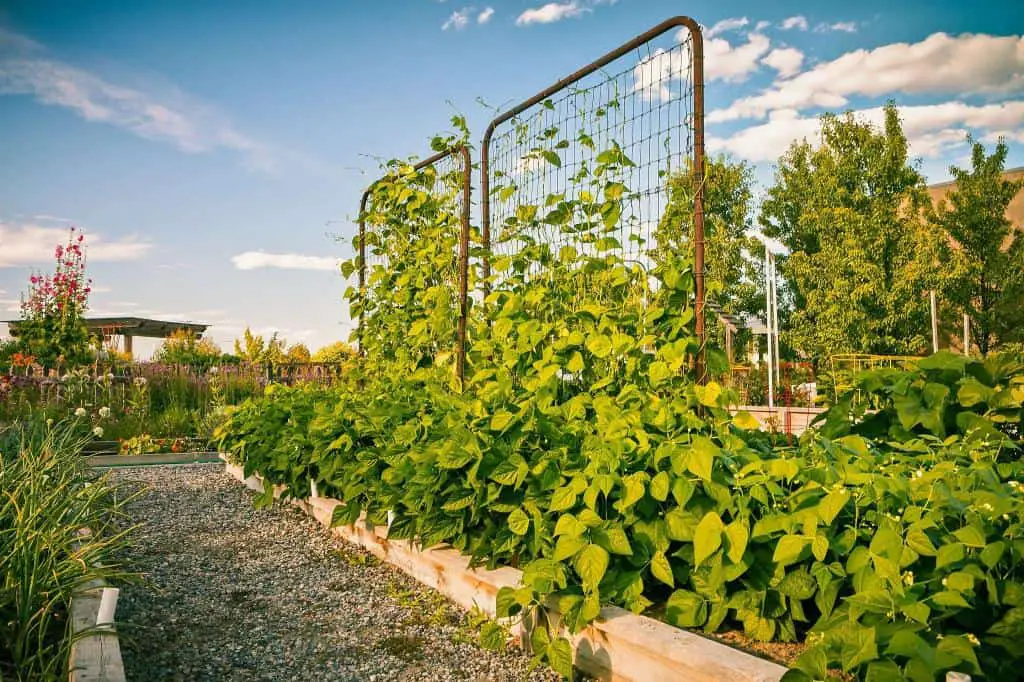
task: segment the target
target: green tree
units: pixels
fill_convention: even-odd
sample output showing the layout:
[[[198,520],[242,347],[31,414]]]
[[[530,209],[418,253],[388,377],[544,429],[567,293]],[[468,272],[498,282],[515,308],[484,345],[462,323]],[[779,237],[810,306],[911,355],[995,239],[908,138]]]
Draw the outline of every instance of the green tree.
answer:
[[[972,141],[972,167],[969,171],[952,165],[950,171],[956,182],[956,189],[949,193],[936,209],[933,219],[936,225],[949,239],[944,269],[947,273],[943,287],[943,298],[958,320],[966,313],[971,321],[971,338],[983,355],[1001,344],[1024,341],[1024,241],[1006,215],[1008,205],[1024,185],[1024,181],[1011,181],[1003,178],[1008,147],[1001,139],[992,154],[987,156],[983,144]]]
[[[707,275],[707,300],[729,314],[757,313],[764,310],[761,264],[754,256],[764,248],[751,235],[753,211],[753,175],[751,167],[744,162],[734,162],[723,156],[707,159],[705,166],[704,199],[705,229],[705,268]],[[685,251],[692,255],[694,247],[692,243],[695,187],[691,167],[668,180],[668,206],[658,226],[656,236],[658,253]],[[716,337],[725,334],[712,313],[706,316],[709,331]],[[735,343],[740,346],[747,340],[741,336]]]
[[[289,346],[285,355],[286,362],[293,363],[308,363],[311,359],[311,354],[309,348],[304,344],[300,342]]]
[[[791,253],[778,264],[786,283],[788,310],[783,315],[784,339],[804,353],[818,357],[845,352],[916,354],[927,350],[930,325],[927,291],[937,286],[940,239],[924,218],[927,201],[923,177],[908,159],[908,147],[895,105],[888,104],[881,129],[852,115],[825,115],[821,122],[821,145],[815,148],[807,140],[795,142],[779,161],[775,181],[761,207],[760,221],[766,235],[780,240]]]
[[[166,338],[154,354],[153,359],[158,362],[177,365],[186,365],[201,370],[205,370],[220,363],[222,356],[220,348],[210,339],[198,337],[192,332],[188,330],[178,330]]]
[[[352,360],[356,357],[356,352],[354,348],[344,341],[336,341],[317,350],[312,356],[311,360],[315,363],[343,363]]]
[[[242,339],[236,339],[234,343],[234,353],[243,363],[258,364],[276,364],[285,361],[286,356],[284,339],[279,338],[278,332],[274,332],[270,338],[266,340],[260,335],[253,334],[249,327],[245,328]]]

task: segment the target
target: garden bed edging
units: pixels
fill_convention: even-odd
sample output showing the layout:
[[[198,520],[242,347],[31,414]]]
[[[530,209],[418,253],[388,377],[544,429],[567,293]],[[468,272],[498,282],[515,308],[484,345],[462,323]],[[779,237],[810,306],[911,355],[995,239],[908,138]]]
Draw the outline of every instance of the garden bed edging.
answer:
[[[98,628],[97,623],[103,591],[106,586],[103,581],[95,580],[86,585],[84,589],[73,594],[70,605],[71,633],[72,641],[69,659],[69,682],[125,682],[126,679],[117,632],[112,626],[108,628]]]
[[[785,672],[786,668],[705,637],[617,607],[604,606],[598,619],[578,634],[570,636],[574,651],[574,664],[578,669],[603,682],[777,682]],[[470,567],[468,558],[455,549],[418,549],[408,540],[388,540],[386,528],[378,526],[371,529],[362,518],[350,526],[330,527],[333,511],[342,502],[329,498],[318,497],[290,501],[340,537],[365,549],[378,558],[399,568],[422,583],[437,590],[465,609],[477,608],[495,618],[496,595],[501,587],[519,587],[522,572],[509,566],[492,570]],[[226,472],[256,492],[264,492],[263,479],[257,475],[246,477],[242,467],[232,463],[222,454]],[[274,498],[280,498],[285,488],[275,485]]]

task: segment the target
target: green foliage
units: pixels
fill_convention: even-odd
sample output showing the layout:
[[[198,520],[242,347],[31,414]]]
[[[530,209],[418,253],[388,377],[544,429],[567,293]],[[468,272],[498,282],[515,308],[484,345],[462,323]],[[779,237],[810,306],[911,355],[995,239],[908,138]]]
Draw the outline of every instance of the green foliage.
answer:
[[[402,163],[374,191],[375,257],[367,290],[349,292],[353,313],[364,313],[366,365],[338,387],[276,387],[233,411],[218,433],[220,447],[269,482],[262,503],[271,501],[271,484],[285,485],[286,495],[305,498],[314,480],[320,493],[339,499],[332,522],[349,525],[363,514],[371,525],[389,525],[388,537],[413,539],[427,547],[444,543],[469,555],[474,564],[519,566],[522,586],[498,592],[499,617],[537,616],[530,648],[564,676],[572,675],[571,647],[561,631],[577,632],[598,617],[602,604],[617,604],[639,613],[661,604],[668,622],[711,632],[732,625],[756,640],[806,641],[811,645],[792,675],[819,678],[833,665],[862,678],[929,680],[948,670],[1011,676],[1023,655],[1017,625],[1024,595],[1020,564],[1024,510],[1019,498],[1016,435],[1024,370],[1011,363],[971,366],[939,354],[907,372],[888,374],[872,398],[887,435],[872,440],[859,433],[868,422],[843,402],[829,413],[828,427],[791,447],[774,447],[745,414],[732,417],[726,408],[735,397],[716,383],[695,386],[690,370],[698,344],[693,328],[694,278],[686,253],[648,248],[649,269],[625,258],[614,244],[628,191],[622,173],[632,163],[615,144],[578,178],[579,191],[548,197],[542,205],[521,205],[501,228],[512,254],[494,259],[490,293],[469,319],[471,344],[465,382],[454,382],[450,358],[455,319],[450,274],[457,228],[449,186]],[[931,413],[940,404],[965,415],[960,431],[934,435]],[[576,243],[553,251],[547,242]]]
[[[220,363],[222,353],[219,347],[210,339],[197,337],[195,333],[188,330],[180,330],[173,333],[164,340],[152,357],[155,362],[173,365],[183,365],[203,372]]]
[[[120,562],[130,531],[118,527],[121,507],[131,499],[104,478],[97,478],[85,468],[80,451],[85,442],[68,424],[60,423],[50,428],[37,421],[0,430],[0,585],[0,678],[23,680],[66,680],[71,642],[69,607],[72,594],[95,579],[119,582],[134,579]]]
[[[285,346],[285,341],[279,338],[277,332],[273,333],[269,339],[265,340],[263,336],[254,334],[247,326],[241,339],[236,339],[234,343],[234,353],[243,363],[254,364],[271,365],[284,362],[286,357]]]
[[[829,115],[822,118],[822,144],[816,148],[806,141],[794,143],[779,162],[775,182],[762,205],[760,220],[767,235],[779,239],[791,253],[778,264],[790,299],[781,321],[786,342],[813,357],[848,352],[895,354],[918,354],[928,347],[929,313],[926,291],[936,287],[939,237],[922,217],[927,200],[921,175],[909,162],[907,145],[894,104],[886,107],[884,129],[857,120],[852,113],[840,117]]]
[[[945,277],[941,293],[957,325],[965,313],[971,318],[971,339],[983,355],[1003,344],[1024,341],[1024,240],[1017,235],[1017,229],[1006,216],[1007,206],[1024,185],[1024,181],[1009,181],[1002,178],[1008,151],[1005,142],[1000,141],[991,155],[987,155],[981,142],[972,144],[972,169],[964,170],[955,166],[950,169],[957,185],[936,210],[934,223],[953,242],[944,250],[943,269]]]
[[[356,356],[356,351],[347,343],[343,341],[336,341],[317,350],[311,357],[311,361],[315,363],[349,363],[355,360]]]
[[[705,252],[708,294],[708,300],[717,304],[726,314],[764,313],[763,270],[760,259],[764,246],[749,234],[752,227],[753,171],[745,162],[733,162],[723,156],[706,159],[704,173]],[[668,205],[659,223],[655,237],[659,250],[693,255],[694,184],[692,169],[688,167],[687,171],[671,177],[668,182]],[[724,333],[714,315],[708,315],[709,330],[720,343],[724,342]],[[741,334],[734,342],[740,348],[751,340],[749,334]]]
[[[452,364],[456,321],[458,317],[457,255],[461,222],[456,199],[460,189],[462,175],[458,168],[446,171],[430,166],[417,171],[412,164],[395,161],[387,164],[385,176],[373,184],[366,212],[362,217],[366,226],[366,281],[364,290],[350,289],[346,292],[352,317],[362,316],[361,348],[371,361],[369,371],[406,374],[425,368]],[[347,278],[359,269],[358,258],[342,263],[342,272]],[[456,144],[455,139],[437,139],[432,146],[437,150]]]

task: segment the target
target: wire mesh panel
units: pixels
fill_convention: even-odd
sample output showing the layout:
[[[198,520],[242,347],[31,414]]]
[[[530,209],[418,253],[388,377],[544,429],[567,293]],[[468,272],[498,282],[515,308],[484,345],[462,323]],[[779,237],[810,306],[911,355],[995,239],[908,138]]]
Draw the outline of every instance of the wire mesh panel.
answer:
[[[667,251],[690,252],[695,268],[697,333],[703,343],[703,118],[702,44],[699,26],[690,18],[676,17],[657,26],[493,120],[483,138],[481,165],[483,197],[482,222],[485,282],[500,287],[507,276],[535,279],[551,276],[565,258],[601,259],[611,257],[626,265],[634,292],[613,302],[621,306],[644,306],[650,285],[646,276]],[[592,300],[609,283],[584,274],[577,278],[582,300]],[[610,276],[624,277],[622,267]]]
[[[437,359],[439,353],[454,353],[457,376],[463,376],[467,295],[471,156],[463,145],[438,153],[414,165],[392,164],[387,174],[369,187],[363,195],[360,207],[358,244],[359,252],[358,338],[360,354],[365,357],[371,349],[387,362],[401,356],[416,362],[425,358]]]

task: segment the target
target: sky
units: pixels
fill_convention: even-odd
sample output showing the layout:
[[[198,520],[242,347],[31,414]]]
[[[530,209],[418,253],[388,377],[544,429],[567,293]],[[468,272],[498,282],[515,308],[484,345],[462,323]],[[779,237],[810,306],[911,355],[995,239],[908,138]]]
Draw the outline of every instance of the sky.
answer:
[[[707,151],[752,163],[760,192],[772,181],[774,163],[794,139],[814,139],[820,113],[851,110],[875,122],[887,100],[898,103],[912,152],[929,182],[947,181],[949,165],[967,163],[966,134],[990,144],[1004,137],[1010,148],[1008,167],[1024,166],[1024,3],[989,0],[975,2],[863,0],[859,3],[623,0],[381,0],[285,1],[0,0],[0,319],[18,318],[20,296],[32,270],[52,268],[52,251],[73,224],[87,233],[92,315],[133,315],[211,324],[209,335],[227,351],[246,326],[315,348],[349,336],[351,329],[337,259],[350,257],[360,194],[374,178],[381,159],[427,154],[430,136],[448,130],[453,114],[466,115],[476,143],[496,109],[508,108],[670,16],[686,12],[705,27]],[[153,343],[137,343],[136,352],[151,353]]]

